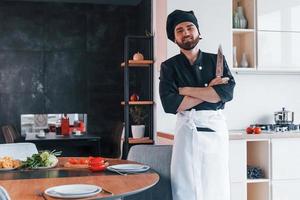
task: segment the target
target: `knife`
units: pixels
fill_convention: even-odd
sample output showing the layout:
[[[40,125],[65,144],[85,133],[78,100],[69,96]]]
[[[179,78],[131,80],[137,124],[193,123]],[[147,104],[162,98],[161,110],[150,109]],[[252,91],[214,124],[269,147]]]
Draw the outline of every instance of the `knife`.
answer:
[[[218,48],[217,58],[216,69],[216,77],[222,77],[223,75],[223,56],[221,44],[220,44]]]

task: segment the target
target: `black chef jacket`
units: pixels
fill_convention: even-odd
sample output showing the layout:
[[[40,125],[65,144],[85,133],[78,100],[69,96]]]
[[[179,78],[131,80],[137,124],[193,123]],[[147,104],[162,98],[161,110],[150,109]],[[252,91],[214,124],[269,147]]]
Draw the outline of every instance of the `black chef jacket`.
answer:
[[[193,65],[190,65],[188,60],[183,53],[181,53],[167,60],[161,64],[160,78],[159,91],[163,107],[166,113],[171,113],[176,114],[178,108],[184,97],[184,96],[179,94],[178,87],[207,87],[210,81],[216,77],[216,69],[217,55],[209,53],[203,52],[199,50],[199,53],[197,58]],[[223,77],[229,77],[230,79],[227,84],[224,84],[212,86],[213,88],[219,96],[221,101],[217,103],[204,102],[195,106],[190,109],[201,110],[214,110],[223,109],[226,101],[227,102],[233,99],[233,91],[235,86],[235,82],[224,57],[224,68]]]

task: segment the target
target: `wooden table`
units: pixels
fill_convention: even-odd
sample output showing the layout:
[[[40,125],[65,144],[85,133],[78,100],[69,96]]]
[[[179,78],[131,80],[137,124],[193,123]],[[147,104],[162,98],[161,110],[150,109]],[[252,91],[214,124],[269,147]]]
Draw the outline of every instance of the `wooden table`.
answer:
[[[91,155],[96,156],[100,154],[100,136],[90,133],[85,133],[79,136],[73,135],[75,134],[71,134],[68,136],[58,135],[53,132],[49,132],[51,133],[46,133],[44,138],[40,138],[36,136],[36,133],[27,133],[26,136],[25,141],[34,143],[37,146],[38,150],[51,150],[55,149],[58,150],[62,150],[62,156],[76,156],[74,155],[84,156]],[[90,146],[95,146],[95,150],[90,152],[86,153],[87,155],[81,154],[83,153],[79,153],[80,148],[87,147],[92,147]]]
[[[30,170],[22,171],[18,170],[5,172],[0,172],[0,185],[4,187],[8,192],[12,200],[16,199],[33,200],[41,200],[45,199],[50,200],[55,200],[47,195],[41,195],[43,191],[50,187],[67,184],[92,184],[103,188],[105,191],[100,192],[97,196],[84,199],[110,199],[128,196],[145,190],[155,185],[159,180],[159,175],[151,169],[144,173],[129,174],[125,176],[120,175],[113,172],[106,171],[102,172],[92,172],[87,169],[73,169],[62,167],[68,158],[60,158],[58,167],[50,169],[36,170]],[[124,160],[109,159],[108,161],[111,165],[125,163],[135,163],[130,161]],[[106,191],[112,192],[110,194]]]

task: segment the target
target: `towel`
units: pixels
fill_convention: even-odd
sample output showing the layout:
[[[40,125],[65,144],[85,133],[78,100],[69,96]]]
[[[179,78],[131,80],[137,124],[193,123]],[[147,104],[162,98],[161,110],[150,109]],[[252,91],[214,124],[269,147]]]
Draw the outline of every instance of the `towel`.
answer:
[[[259,167],[255,166],[249,166],[248,164],[247,169],[247,178],[250,179],[255,179],[264,178],[264,174],[263,170]]]

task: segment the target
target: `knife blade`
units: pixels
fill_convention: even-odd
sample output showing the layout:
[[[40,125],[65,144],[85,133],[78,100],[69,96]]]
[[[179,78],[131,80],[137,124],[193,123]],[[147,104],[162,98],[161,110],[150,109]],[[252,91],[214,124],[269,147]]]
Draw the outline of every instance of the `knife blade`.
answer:
[[[222,77],[223,75],[223,56],[221,43],[218,48],[217,58],[216,69],[216,77]]]

